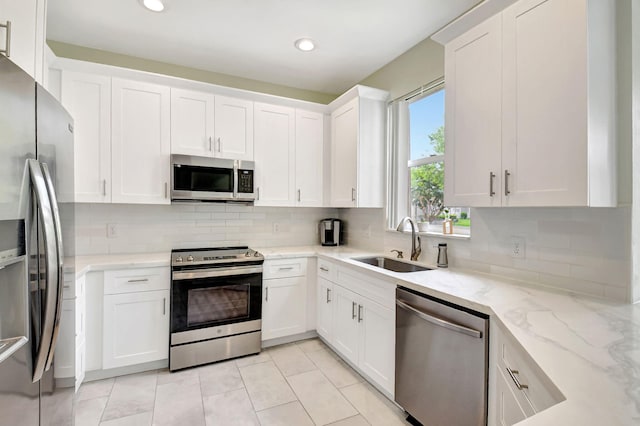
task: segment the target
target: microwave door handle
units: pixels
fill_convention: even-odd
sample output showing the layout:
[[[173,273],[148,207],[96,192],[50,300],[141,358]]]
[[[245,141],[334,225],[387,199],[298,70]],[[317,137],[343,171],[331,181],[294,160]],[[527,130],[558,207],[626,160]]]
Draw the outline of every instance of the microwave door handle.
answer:
[[[45,263],[46,295],[40,343],[34,362],[33,382],[41,379],[45,371],[51,347],[56,315],[58,282],[56,234],[52,211],[45,181],[40,164],[37,160],[32,159],[28,161],[29,172],[43,230],[43,243],[45,251]]]
[[[239,170],[239,165],[237,160],[234,161],[233,174],[233,199],[238,198],[238,190]]]
[[[56,232],[57,260],[57,297],[56,310],[53,333],[49,354],[46,365],[46,370],[49,369],[53,361],[53,357],[59,332],[60,322],[62,310],[63,288],[64,279],[63,274],[64,264],[62,230],[57,198],[49,169],[46,163],[42,163],[42,169],[46,185],[51,206],[54,227]]]

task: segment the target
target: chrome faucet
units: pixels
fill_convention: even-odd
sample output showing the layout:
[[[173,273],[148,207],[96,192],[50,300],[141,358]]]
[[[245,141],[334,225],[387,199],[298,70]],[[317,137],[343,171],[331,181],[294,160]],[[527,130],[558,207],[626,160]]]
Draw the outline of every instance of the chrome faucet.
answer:
[[[417,261],[421,253],[421,243],[419,235],[416,234],[416,228],[415,223],[412,218],[408,217],[404,217],[400,222],[396,230],[402,232],[404,228],[404,224],[408,221],[411,225],[412,237],[411,256],[410,257],[412,261]]]

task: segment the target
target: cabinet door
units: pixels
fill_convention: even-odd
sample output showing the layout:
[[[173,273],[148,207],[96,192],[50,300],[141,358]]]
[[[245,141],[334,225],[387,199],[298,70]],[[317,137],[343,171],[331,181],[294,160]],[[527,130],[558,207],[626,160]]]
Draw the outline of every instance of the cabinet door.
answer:
[[[37,21],[38,5],[36,0],[0,0],[0,24],[6,24],[7,20],[11,22],[10,46],[9,58],[26,72],[35,78],[36,65],[35,61],[36,55],[36,25]],[[7,45],[7,30],[4,28],[0,28],[0,50],[4,50]]]
[[[295,135],[295,113],[293,108],[259,103],[255,103],[254,107],[255,117],[255,150],[257,199],[255,204],[265,206],[289,206],[294,205]]]
[[[333,328],[333,305],[332,301],[333,291],[333,283],[321,277],[317,277],[317,330],[318,334],[331,343],[333,342],[333,336],[332,332]]]
[[[323,203],[323,167],[324,115],[320,113],[296,110],[295,163],[296,205],[308,207],[321,207]]]
[[[332,342],[334,346],[343,357],[355,364],[358,364],[358,351],[359,341],[358,336],[359,330],[358,315],[359,299],[356,294],[338,285],[334,286],[335,300],[333,304],[333,338]]]
[[[111,201],[111,84],[110,77],[69,71],[62,71],[61,103],[70,113],[74,120],[74,132],[75,202],[83,202],[102,203]]]
[[[223,158],[254,161],[253,102],[249,101],[221,96],[215,96],[215,139],[216,155]]]
[[[359,133],[359,108],[357,97],[331,114],[331,122],[332,135],[331,140],[331,207],[356,207],[357,173],[358,168],[357,157],[357,149]]]
[[[495,421],[497,425],[504,426],[510,426],[523,420],[528,417],[519,403],[509,386],[506,378],[498,366],[497,365],[496,378],[496,386],[495,390],[496,394],[495,400],[497,405]]]
[[[394,310],[384,307],[372,301],[362,298],[361,303],[361,311],[358,318],[360,327],[360,341],[358,366],[371,378],[391,394],[394,395],[395,373],[395,314]]]
[[[112,203],[170,204],[169,191],[170,165],[169,161],[170,143],[170,90],[165,86],[113,78],[112,86]]]
[[[77,392],[79,388],[84,380],[86,371],[86,357],[85,342],[76,347],[76,352],[75,357],[76,361],[75,370],[75,391]]]
[[[501,18],[498,14],[446,45],[445,50],[446,107],[445,120],[445,205],[482,207],[489,206],[501,206],[501,187],[502,178],[501,169],[501,127],[502,123],[501,92]]]
[[[168,358],[169,334],[169,290],[111,295],[104,295],[104,321],[103,368],[107,369],[159,360]]]
[[[565,206],[588,205],[588,174],[587,71],[586,2],[567,0],[523,0],[503,11],[504,34],[503,39],[503,169],[510,173],[507,184],[510,193],[502,203],[508,206]]]
[[[55,350],[54,377],[59,378],[63,378],[74,377],[76,369],[76,361],[75,357],[76,349],[75,299],[70,299],[62,301],[62,314],[60,320],[59,332]]]
[[[213,156],[214,116],[215,99],[213,95],[201,92],[171,88],[171,153],[204,156]]]
[[[262,336],[263,340],[293,335],[304,332],[306,327],[306,277],[294,277],[287,278],[264,280],[264,298],[262,320]]]

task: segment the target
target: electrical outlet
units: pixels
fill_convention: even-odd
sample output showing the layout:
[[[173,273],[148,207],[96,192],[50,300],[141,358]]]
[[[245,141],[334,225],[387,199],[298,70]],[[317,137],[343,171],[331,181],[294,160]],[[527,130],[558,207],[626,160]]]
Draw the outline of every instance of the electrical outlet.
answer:
[[[273,224],[273,233],[279,233],[281,229],[281,227],[279,223],[275,222]]]
[[[118,236],[118,229],[116,224],[107,224],[107,229],[106,234],[107,232],[107,238],[117,238]]]
[[[511,257],[516,258],[525,259],[525,239],[521,237],[511,237]]]

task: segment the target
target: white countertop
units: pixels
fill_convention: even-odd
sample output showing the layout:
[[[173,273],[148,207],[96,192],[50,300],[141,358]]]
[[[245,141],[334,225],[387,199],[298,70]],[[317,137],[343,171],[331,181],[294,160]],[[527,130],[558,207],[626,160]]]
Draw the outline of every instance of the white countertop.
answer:
[[[356,267],[363,273],[390,278],[394,283],[489,314],[493,320],[499,320],[513,335],[567,399],[520,423],[526,425],[626,425],[640,424],[640,306],[598,300],[555,290],[524,286],[520,283],[490,275],[457,270],[435,269],[431,271],[408,273],[397,273],[380,269],[351,259],[369,253],[344,247],[335,248],[316,246],[297,247],[257,248],[267,259],[291,257],[306,257],[319,256]],[[91,271],[130,267],[169,266],[171,253],[155,254],[87,256],[76,257],[76,277]]]

